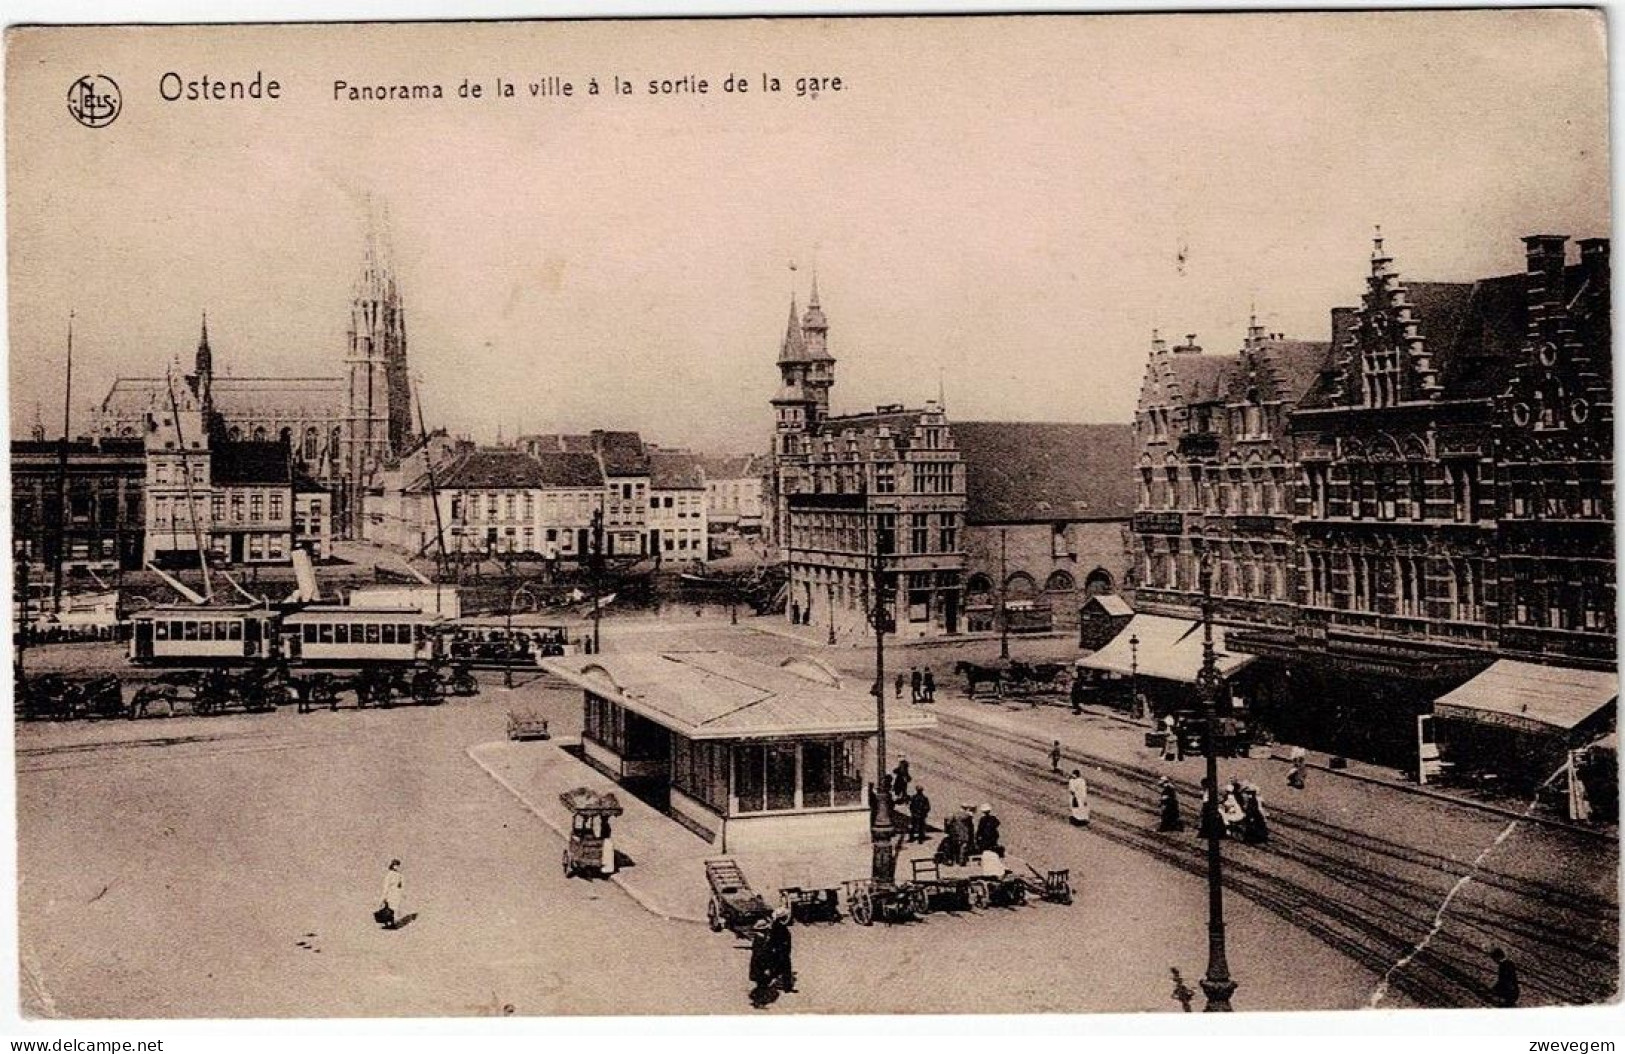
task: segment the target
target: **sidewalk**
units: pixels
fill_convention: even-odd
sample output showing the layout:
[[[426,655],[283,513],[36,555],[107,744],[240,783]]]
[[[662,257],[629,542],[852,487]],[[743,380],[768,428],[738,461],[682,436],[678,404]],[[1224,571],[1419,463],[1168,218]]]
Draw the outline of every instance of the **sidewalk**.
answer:
[[[610,879],[644,909],[663,918],[704,924],[709,893],[703,861],[727,855],[737,861],[754,890],[775,907],[781,887],[834,888],[843,880],[868,876],[871,851],[866,843],[820,850],[816,853],[724,853],[661,812],[638,799],[596,769],[561,748],[577,744],[571,739],[527,742],[493,741],[469,747],[468,756],[560,837],[561,843],[569,836],[570,815],[558,798],[562,793],[583,786],[600,793],[614,792],[625,811],[612,825],[617,857],[627,861]],[[899,873],[906,873],[907,863],[899,863]]]
[[[1029,739],[1037,751],[1046,751],[1051,740],[1060,739],[1065,749],[1069,736],[1076,738],[1080,720],[1114,731],[1105,738],[1091,739],[1089,750],[1110,756],[1113,761],[1136,766],[1152,776],[1170,771],[1159,750],[1144,746],[1144,734],[1154,727],[1107,706],[1084,704],[1081,717],[1072,715],[1069,702],[1052,700],[1035,704],[1010,700],[973,702],[939,693],[938,705],[948,704],[947,712]],[[1527,810],[1527,803],[1514,807],[1418,784],[1404,771],[1347,758],[1344,768],[1332,768],[1329,754],[1309,752],[1308,767],[1328,775],[1379,786],[1453,806],[1468,808],[1610,841],[1618,838],[1617,828],[1609,826],[1586,826]],[[1265,752],[1256,749],[1250,758],[1221,758],[1222,770],[1237,773],[1266,789],[1266,797],[1280,792],[1271,789],[1284,778],[1293,745],[1274,742]],[[1187,757],[1186,764],[1201,759]],[[1110,745],[1110,752],[1099,748]]]

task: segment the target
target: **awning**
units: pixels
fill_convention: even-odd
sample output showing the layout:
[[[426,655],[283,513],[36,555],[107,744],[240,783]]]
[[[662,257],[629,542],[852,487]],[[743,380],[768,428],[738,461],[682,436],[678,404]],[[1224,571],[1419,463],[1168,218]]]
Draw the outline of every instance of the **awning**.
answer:
[[[1500,660],[1476,677],[1435,701],[1434,713],[1436,717],[1475,721],[1546,735],[1569,732],[1615,702],[1618,694],[1618,673]]]
[[[1113,639],[1090,656],[1077,660],[1076,667],[1194,684],[1203,662],[1203,632],[1200,623],[1168,617],[1136,614]],[[1224,627],[1215,626],[1213,632],[1216,666],[1221,676],[1229,676],[1251,662],[1256,656],[1226,650]]]

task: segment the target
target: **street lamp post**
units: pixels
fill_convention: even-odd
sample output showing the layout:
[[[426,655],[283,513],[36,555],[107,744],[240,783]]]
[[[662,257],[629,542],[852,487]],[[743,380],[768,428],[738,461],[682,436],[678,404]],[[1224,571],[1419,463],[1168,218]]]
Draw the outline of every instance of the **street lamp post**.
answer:
[[[1210,559],[1204,555],[1200,571],[1203,629],[1202,665],[1197,680],[1205,717],[1206,780],[1209,798],[1202,806],[1207,838],[1209,913],[1208,928],[1209,942],[1207,971],[1200,984],[1207,998],[1205,1012],[1231,1012],[1230,999],[1237,987],[1227,964],[1223,904],[1221,839],[1223,832],[1218,813],[1219,793],[1216,745],[1217,719],[1217,700],[1222,681],[1217,665],[1213,639]]]
[[[829,621],[827,641],[828,645],[835,645],[836,639],[834,597],[834,583],[827,583],[827,603],[829,614]]]
[[[894,883],[896,865],[890,794],[887,781],[885,703],[886,693],[884,640],[889,616],[884,571],[884,556],[877,519],[872,571],[873,584],[871,620],[875,636],[875,677],[873,691],[875,697],[877,718],[875,802],[871,814],[872,880],[878,884]]]
[[[1143,718],[1144,716],[1141,712],[1140,695],[1138,690],[1137,667],[1137,654],[1139,643],[1138,635],[1131,635],[1129,642],[1131,653],[1131,708],[1136,717]]]
[[[529,583],[521,583],[510,592],[507,608],[504,659],[504,686],[509,689],[514,688],[513,675],[513,661],[514,645],[512,632],[514,611],[519,595],[529,590]]]

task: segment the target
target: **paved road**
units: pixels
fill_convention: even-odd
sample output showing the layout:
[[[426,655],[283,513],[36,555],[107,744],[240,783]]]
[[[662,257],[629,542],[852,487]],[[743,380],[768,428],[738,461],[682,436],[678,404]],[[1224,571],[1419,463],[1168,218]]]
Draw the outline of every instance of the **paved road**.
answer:
[[[20,726],[17,741],[23,1002],[29,1013],[83,1017],[425,1015],[576,1013],[745,1012],[744,952],[732,939],[641,912],[615,886],[561,878],[556,837],[465,756],[467,745],[500,737],[510,701],[543,708],[565,734],[579,725],[579,696],[531,681],[509,696],[495,674],[484,697],[429,708]],[[803,989],[772,1012],[1171,1010],[1169,966],[1194,983],[1205,960],[1204,889],[1195,841],[1153,834],[1148,759],[1135,752],[1137,731],[1109,720],[943,701],[935,732],[896,740],[937,803],[997,801],[1013,851],[1041,865],[1073,868],[1079,902],[973,916],[936,916],[910,927],[798,927],[797,950]],[[1497,819],[1324,775],[1297,801],[1268,791],[1277,835],[1269,849],[1227,848],[1231,961],[1243,1010],[1366,1006],[1385,972],[1425,930],[1445,891],[1505,825]],[[1479,1005],[1487,943],[1504,943],[1522,960],[1531,1001],[1592,1001],[1610,992],[1617,930],[1614,855],[1560,833],[1520,825],[1457,896],[1428,952],[1396,975],[1382,1005]],[[609,648],[727,646],[768,659],[808,650],[796,641],[688,618],[615,624]],[[1096,820],[1087,832],[1069,827],[1041,745],[1059,736],[1096,785]],[[411,926],[390,934],[369,925],[386,861],[405,859]],[[861,673],[866,656],[832,649],[836,664]],[[1276,786],[1280,770],[1256,761],[1260,785]],[[1177,774],[1188,794],[1197,774],[1192,761]]]

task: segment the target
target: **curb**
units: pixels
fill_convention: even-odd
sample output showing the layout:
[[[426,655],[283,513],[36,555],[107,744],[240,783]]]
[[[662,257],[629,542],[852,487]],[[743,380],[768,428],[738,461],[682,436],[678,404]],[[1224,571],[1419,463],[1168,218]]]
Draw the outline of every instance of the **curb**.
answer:
[[[1492,804],[1430,790],[1425,787],[1389,780],[1356,772],[1349,769],[1332,769],[1328,765],[1309,761],[1308,767],[1333,775],[1412,795],[1428,798],[1443,804],[1465,807],[1515,820],[1532,823],[1595,839],[1613,841],[1619,836],[1612,831],[1580,826],[1567,821],[1540,816]],[[1126,724],[1142,728],[1152,727],[1134,719],[1085,706],[1085,711]],[[1286,762],[1290,759],[1274,753],[1257,759]],[[1029,742],[1039,746],[1043,745],[1042,739],[1029,738]],[[1139,769],[1138,764],[1133,766],[1148,775],[1156,775],[1152,770]],[[1028,733],[1014,733],[1024,736]]]
[[[491,778],[507,791],[528,811],[537,817],[562,840],[567,840],[567,833],[511,783],[481,760],[474,752],[478,747],[487,744],[475,744],[465,748],[465,754]],[[618,871],[608,879],[620,888],[631,899],[643,909],[658,917],[671,921],[705,924],[704,918],[669,912],[658,906],[622,879],[622,872]],[[554,740],[555,744],[562,741]]]

